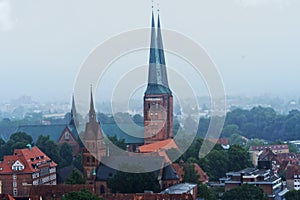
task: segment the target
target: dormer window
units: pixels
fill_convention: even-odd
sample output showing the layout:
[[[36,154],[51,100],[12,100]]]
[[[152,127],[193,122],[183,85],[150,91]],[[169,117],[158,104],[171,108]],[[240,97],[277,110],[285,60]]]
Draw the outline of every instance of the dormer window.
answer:
[[[15,171],[20,171],[24,170],[24,166],[21,162],[17,160],[12,166],[12,170]]]

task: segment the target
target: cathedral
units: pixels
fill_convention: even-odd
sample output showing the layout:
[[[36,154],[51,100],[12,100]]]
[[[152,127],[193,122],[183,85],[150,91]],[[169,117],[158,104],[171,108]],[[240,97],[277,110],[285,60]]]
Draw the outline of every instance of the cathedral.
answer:
[[[162,190],[166,188],[179,183],[183,181],[183,168],[181,164],[172,164],[172,162],[168,157],[166,150],[174,148],[179,149],[176,143],[173,139],[172,131],[173,121],[173,99],[172,92],[169,87],[167,73],[161,28],[159,14],[156,28],[155,24],[154,15],[152,11],[152,18],[150,50],[148,76],[148,82],[146,90],[144,94],[144,125],[143,140],[133,144],[138,146],[135,148],[127,148],[126,158],[126,162],[137,160],[143,163],[148,163],[156,160],[159,164],[160,168],[154,172],[160,184]],[[104,125],[97,121],[93,98],[92,90],[91,88],[89,120],[86,124],[83,140],[85,147],[82,152],[83,166],[83,174],[88,184],[94,184],[94,190],[99,195],[111,192],[107,185],[107,180],[115,175],[117,170],[105,164],[109,160],[122,160],[125,155],[113,155],[110,151],[109,144],[105,143],[105,136],[112,136],[113,133],[102,132]],[[206,177],[203,182],[208,180],[207,175],[202,171],[202,178]],[[118,139],[127,139],[118,136]],[[129,147],[130,142],[126,142],[127,146]],[[195,169],[201,168],[197,165]]]

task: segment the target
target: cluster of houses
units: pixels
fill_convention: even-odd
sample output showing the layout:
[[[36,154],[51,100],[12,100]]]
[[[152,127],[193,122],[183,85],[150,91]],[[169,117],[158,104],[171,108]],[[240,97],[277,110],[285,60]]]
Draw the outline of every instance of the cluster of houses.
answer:
[[[237,172],[230,172],[226,173],[226,177],[220,179],[220,184],[215,184],[225,188],[225,191],[235,188],[244,184],[251,184],[260,187],[268,197],[271,200],[285,200],[284,195],[290,190],[300,190],[300,175],[299,171],[300,163],[300,155],[289,151],[289,145],[284,144],[273,145],[251,146],[249,150],[250,155],[252,163],[254,167],[241,170]]]

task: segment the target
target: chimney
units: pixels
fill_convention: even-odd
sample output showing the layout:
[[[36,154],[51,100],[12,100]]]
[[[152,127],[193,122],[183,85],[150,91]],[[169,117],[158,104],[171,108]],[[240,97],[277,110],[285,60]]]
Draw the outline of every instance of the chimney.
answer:
[[[242,172],[240,178],[241,186],[243,183],[243,177],[245,174],[246,173]]]
[[[28,148],[31,152],[32,148],[31,144],[27,144],[26,147],[28,147]]]

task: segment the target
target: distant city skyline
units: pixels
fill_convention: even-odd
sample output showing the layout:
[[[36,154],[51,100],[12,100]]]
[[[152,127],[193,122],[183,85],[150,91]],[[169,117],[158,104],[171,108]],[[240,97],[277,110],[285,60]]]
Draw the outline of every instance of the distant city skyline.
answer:
[[[51,101],[70,101],[75,80],[81,65],[88,55],[95,47],[116,34],[137,28],[150,27],[151,11],[151,1],[143,1],[133,0],[129,2],[123,1],[64,1],[38,2],[30,0],[25,2],[14,0],[0,0],[0,68],[1,72],[0,85],[0,104],[23,95],[31,96],[36,100],[44,102]],[[163,28],[174,30],[190,37],[199,44],[206,49],[211,58],[216,64],[222,76],[227,95],[235,95],[256,96],[267,94],[283,97],[288,96],[296,98],[300,96],[299,78],[300,70],[300,58],[297,53],[300,46],[300,15],[298,11],[300,7],[300,2],[293,0],[255,0],[201,1],[193,0],[188,2],[164,0],[166,1],[154,1],[155,13],[157,3],[159,3],[161,19]],[[145,52],[135,60],[131,59],[133,64],[147,65],[149,53]],[[172,56],[166,55],[167,67],[171,67],[176,63]],[[206,90],[201,87],[200,95],[208,95]],[[96,98],[106,94],[96,94]],[[147,81],[147,74],[145,74],[145,84]],[[106,99],[96,101],[108,101]]]

